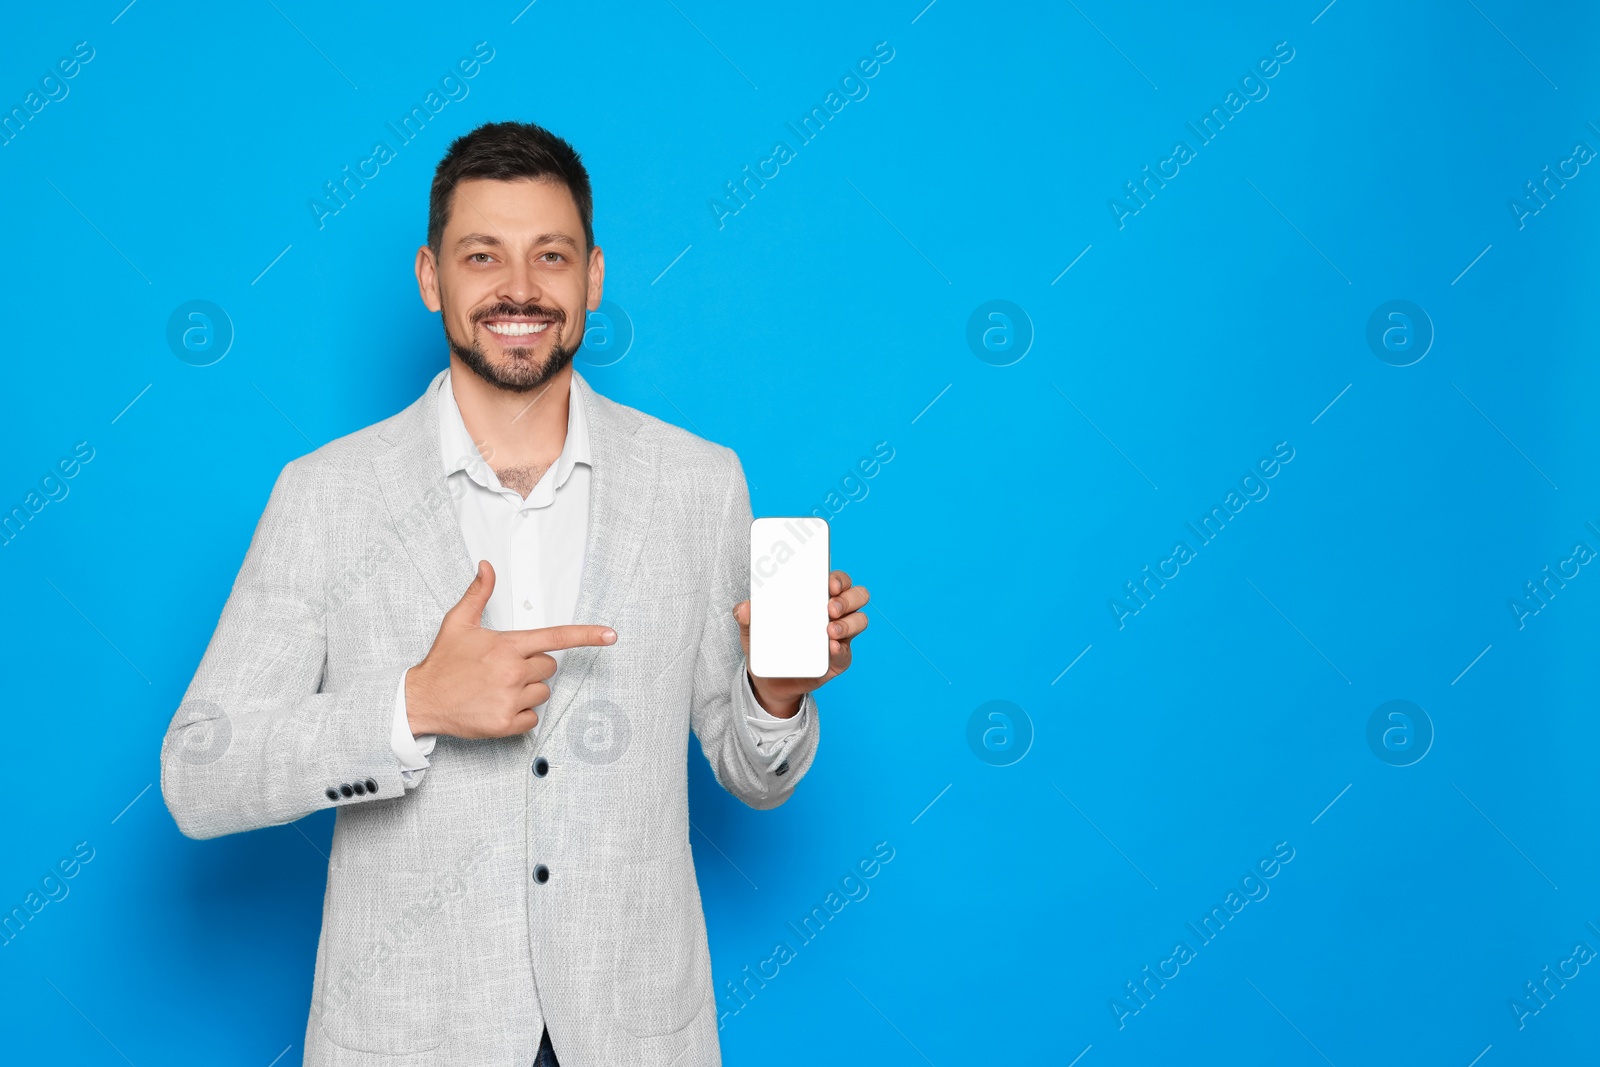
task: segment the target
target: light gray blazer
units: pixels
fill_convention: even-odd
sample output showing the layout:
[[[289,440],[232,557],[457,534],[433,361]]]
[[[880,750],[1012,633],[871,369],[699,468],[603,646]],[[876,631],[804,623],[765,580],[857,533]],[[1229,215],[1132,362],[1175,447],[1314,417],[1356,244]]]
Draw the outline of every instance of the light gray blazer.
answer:
[[[436,420],[441,373],[406,410],[288,463],[278,477],[210,643],[163,742],[161,789],[181,831],[197,839],[283,824],[324,808],[337,808],[304,1058],[307,1065],[528,1067],[539,1039],[540,1007],[563,1066],[721,1063],[706,930],[688,837],[687,746],[692,729],[721,786],[761,810],[783,804],[810,765],[819,739],[815,708],[770,763],[755,761],[739,738],[731,692],[745,663],[731,606],[748,596],[749,495],[735,453],[598,394],[579,376],[594,456],[589,534],[575,621],[613,625],[616,645],[567,651],[537,734],[487,741],[440,736],[420,785],[406,792],[389,739],[399,675],[428,652],[444,612],[458,601],[474,573],[442,471]]]

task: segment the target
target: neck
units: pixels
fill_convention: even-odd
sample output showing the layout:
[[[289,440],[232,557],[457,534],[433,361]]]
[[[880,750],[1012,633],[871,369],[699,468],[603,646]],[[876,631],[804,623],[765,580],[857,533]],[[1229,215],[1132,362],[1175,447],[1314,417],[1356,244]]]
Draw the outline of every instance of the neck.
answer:
[[[570,364],[540,387],[525,393],[509,392],[490,385],[452,354],[450,358],[452,389],[466,429],[491,468],[546,468],[556,461],[565,443],[568,421],[572,368]]]

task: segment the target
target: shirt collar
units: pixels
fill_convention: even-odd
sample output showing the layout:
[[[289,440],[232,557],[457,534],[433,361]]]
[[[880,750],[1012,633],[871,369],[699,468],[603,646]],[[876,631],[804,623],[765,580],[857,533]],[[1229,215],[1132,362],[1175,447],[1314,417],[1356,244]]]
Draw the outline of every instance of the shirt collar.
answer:
[[[443,472],[447,478],[457,472],[464,472],[477,484],[496,492],[515,492],[504,488],[490,465],[485,461],[464,424],[452,387],[451,373],[447,370],[440,388],[438,401],[439,429]],[[563,448],[554,465],[554,482],[541,477],[541,484],[527,499],[528,506],[543,506],[549,503],[554,490],[565,484],[575,465],[593,466],[585,406],[575,373],[570,376],[568,426]]]

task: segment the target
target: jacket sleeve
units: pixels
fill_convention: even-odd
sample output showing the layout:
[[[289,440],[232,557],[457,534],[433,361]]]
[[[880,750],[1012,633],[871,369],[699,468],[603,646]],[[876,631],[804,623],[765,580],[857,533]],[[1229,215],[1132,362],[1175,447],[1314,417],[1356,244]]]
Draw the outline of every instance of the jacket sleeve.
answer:
[[[710,598],[694,671],[691,704],[692,727],[719,784],[752,808],[773,809],[787,800],[815,757],[819,733],[817,708],[812,694],[806,694],[802,707],[804,726],[787,734],[776,749],[759,758],[749,739],[741,702],[735,699],[736,687],[743,687],[747,667],[733,606],[749,597],[749,540],[752,515],[745,475],[736,454],[727,448],[721,450],[728,476],[716,536]]]
[[[320,809],[397,798],[404,794],[401,768],[390,741],[395,694],[404,666],[352,676],[337,692],[322,691],[327,652],[325,580],[328,561],[321,526],[336,479],[307,456],[287,464],[277,479],[203,658],[166,732],[161,751],[161,785],[165,802],[185,836],[201,839],[290,822]]]

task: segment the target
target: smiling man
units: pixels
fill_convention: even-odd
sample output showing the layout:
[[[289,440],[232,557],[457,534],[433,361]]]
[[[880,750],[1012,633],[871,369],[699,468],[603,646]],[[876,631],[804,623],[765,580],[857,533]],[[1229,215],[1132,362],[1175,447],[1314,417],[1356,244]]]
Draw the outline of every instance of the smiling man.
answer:
[[[868,593],[840,570],[830,575],[830,670],[820,679],[757,678],[747,671],[750,503],[736,454],[598,394],[571,366],[604,286],[604,254],[594,243],[590,179],[571,145],[534,124],[487,124],[454,142],[434,174],[427,241],[415,258],[421,299],[442,318],[450,362],[406,410],[290,462],[278,477],[217,627],[162,746],[162,792],[182,832],[197,839],[286,823],[327,807],[337,809],[304,1062],[331,1067],[382,1065],[719,1064],[707,937],[688,836],[687,741],[692,730],[720,785],[755,809],[783,804],[812,762],[819,738],[814,689],[848,668]]]

